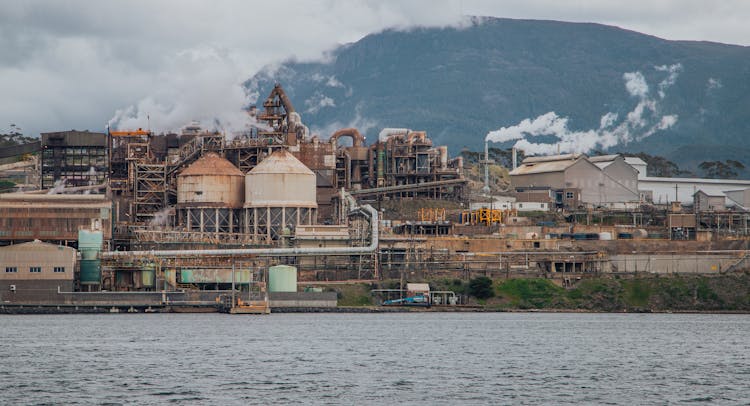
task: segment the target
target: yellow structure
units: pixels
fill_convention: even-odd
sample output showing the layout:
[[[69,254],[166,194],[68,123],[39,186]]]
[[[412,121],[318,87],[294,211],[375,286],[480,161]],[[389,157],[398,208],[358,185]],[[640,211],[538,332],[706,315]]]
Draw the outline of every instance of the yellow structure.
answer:
[[[419,221],[425,222],[429,222],[446,221],[446,212],[445,208],[420,208],[418,212]]]
[[[506,217],[512,214],[510,210],[502,210],[482,208],[476,210],[464,211],[461,214],[461,224],[482,225],[489,225],[501,223],[504,216]]]

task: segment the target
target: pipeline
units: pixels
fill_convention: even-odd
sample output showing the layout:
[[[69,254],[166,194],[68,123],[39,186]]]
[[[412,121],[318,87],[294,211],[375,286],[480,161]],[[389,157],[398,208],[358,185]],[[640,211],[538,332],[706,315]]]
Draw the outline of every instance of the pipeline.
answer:
[[[437,149],[439,152],[440,160],[440,164],[441,170],[446,170],[448,166],[448,147],[446,146],[438,146]]]
[[[394,135],[400,135],[404,136],[412,131],[410,129],[402,128],[383,128],[379,134],[378,139],[379,142],[385,142],[389,138]]]
[[[103,184],[94,185],[71,187],[67,187],[59,193],[53,194],[48,196],[67,194],[70,195],[77,193],[75,192],[98,190],[104,189],[107,187],[107,183],[101,183]],[[53,189],[44,189],[42,190],[38,190],[19,192],[25,195],[45,195]]]
[[[280,84],[276,83],[267,100],[267,102],[272,100],[275,95],[279,97],[282,105],[288,114],[296,111],[295,110],[291,103],[291,102],[283,89]]]
[[[335,132],[330,138],[330,141],[336,146],[337,142],[340,137],[350,137],[352,140],[352,147],[359,147],[363,146],[365,142],[365,138],[359,132],[356,128],[345,128]]]
[[[254,255],[263,257],[280,256],[303,256],[326,255],[357,255],[373,253],[377,250],[379,242],[378,211],[369,205],[364,205],[360,207],[353,207],[350,213],[359,211],[369,213],[372,234],[370,244],[362,247],[328,247],[306,248],[262,248],[240,249],[216,249],[194,250],[161,250],[139,251],[109,251],[100,253],[102,259],[151,256],[158,257],[185,257],[208,256],[225,256]]]

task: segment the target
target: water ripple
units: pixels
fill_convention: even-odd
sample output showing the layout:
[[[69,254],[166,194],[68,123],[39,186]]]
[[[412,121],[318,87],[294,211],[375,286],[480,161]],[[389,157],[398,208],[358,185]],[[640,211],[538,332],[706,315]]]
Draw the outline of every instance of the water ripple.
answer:
[[[666,315],[509,313],[483,314],[279,314],[262,317],[244,317],[220,315],[148,314],[24,316],[0,316],[0,391],[3,404],[96,404],[121,405],[200,404],[387,404],[407,402],[468,404],[605,404],[615,405],[705,403],[745,404],[747,400],[746,382],[750,372],[746,338],[750,332],[750,315]]]

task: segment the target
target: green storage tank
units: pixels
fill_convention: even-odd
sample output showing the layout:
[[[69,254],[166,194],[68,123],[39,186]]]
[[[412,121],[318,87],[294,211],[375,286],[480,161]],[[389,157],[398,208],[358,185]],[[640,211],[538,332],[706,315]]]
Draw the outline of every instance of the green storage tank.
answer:
[[[96,285],[100,284],[101,278],[101,267],[100,260],[96,259],[92,260],[88,259],[85,259],[80,261],[80,281],[81,285]]]
[[[150,287],[154,286],[155,280],[155,265],[147,265],[142,268],[141,273],[141,280],[142,286],[146,287]]]
[[[268,288],[269,292],[297,292],[297,268],[289,265],[277,265],[269,268],[269,273]]]
[[[78,231],[78,249],[81,254],[82,260],[92,260],[97,259],[98,253],[101,251],[103,243],[103,233],[100,231],[83,230]]]

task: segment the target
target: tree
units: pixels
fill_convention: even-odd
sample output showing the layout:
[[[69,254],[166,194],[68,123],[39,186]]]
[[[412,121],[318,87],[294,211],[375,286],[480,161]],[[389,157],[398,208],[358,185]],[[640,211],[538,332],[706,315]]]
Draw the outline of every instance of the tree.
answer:
[[[468,290],[469,295],[473,296],[479,299],[486,299],[494,296],[493,284],[492,279],[484,276],[481,276],[470,280]]]
[[[729,179],[736,178],[741,170],[745,170],[745,166],[741,163],[735,160],[728,160],[724,161],[705,161],[699,164],[699,168],[704,171],[705,176],[708,178]]]
[[[648,171],[647,176],[662,177],[673,177],[688,174],[688,171],[681,170],[677,164],[661,156],[653,156],[642,152],[633,155],[640,158],[648,164],[647,171]]]
[[[22,129],[14,124],[10,124],[10,128],[6,130],[0,130],[0,147],[14,146],[31,142],[36,141],[29,137],[23,136]]]

